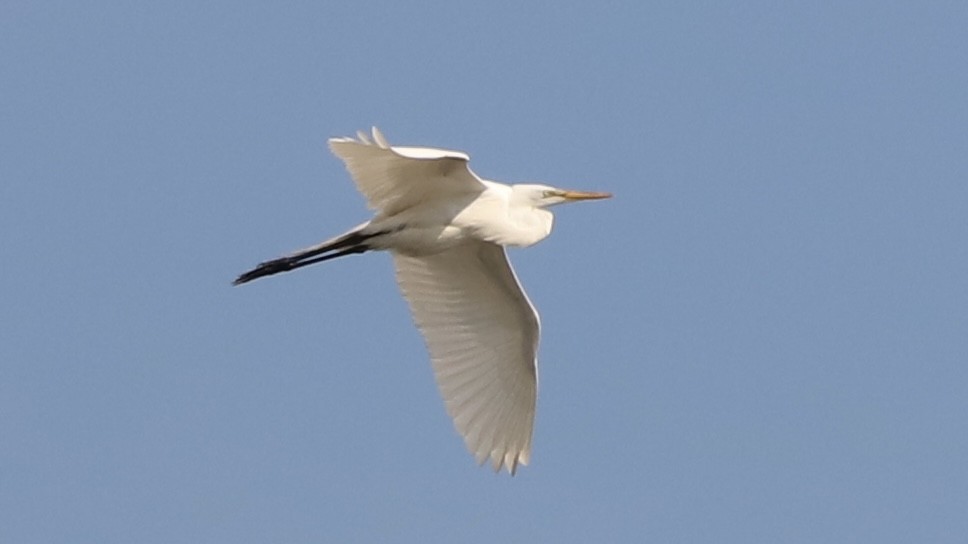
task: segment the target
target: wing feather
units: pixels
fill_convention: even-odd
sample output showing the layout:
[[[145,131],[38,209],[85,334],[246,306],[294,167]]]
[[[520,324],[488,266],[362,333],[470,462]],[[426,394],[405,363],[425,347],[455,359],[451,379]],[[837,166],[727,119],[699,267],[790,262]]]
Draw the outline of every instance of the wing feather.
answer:
[[[469,158],[465,153],[443,149],[422,147],[394,147],[389,145],[384,135],[375,126],[372,130],[372,140],[363,132],[357,132],[357,138],[333,138],[328,141],[332,152],[344,162],[359,191],[363,194],[369,207],[387,216],[393,215],[418,203],[433,198],[448,198],[458,195],[467,195],[481,192],[486,188],[481,180],[468,167]]]
[[[486,242],[471,242],[434,255],[416,257],[394,253],[398,282],[427,344],[438,385],[450,415],[469,449],[481,464],[489,459],[495,471],[504,467],[513,474],[519,464],[527,464],[529,460],[537,391],[536,355],[540,328],[538,316],[515,276],[502,247]]]

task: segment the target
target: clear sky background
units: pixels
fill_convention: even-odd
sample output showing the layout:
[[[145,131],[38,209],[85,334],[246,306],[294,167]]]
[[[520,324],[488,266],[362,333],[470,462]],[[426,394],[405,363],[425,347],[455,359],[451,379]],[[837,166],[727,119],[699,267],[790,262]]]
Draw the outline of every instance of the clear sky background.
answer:
[[[966,542],[968,521],[968,8],[964,2],[801,2],[455,3],[5,2],[0,9],[0,541],[9,543],[482,542]],[[252,265],[341,232],[369,217],[362,200],[324,141],[376,124],[393,143],[442,146],[469,152],[474,170],[486,178],[615,192],[613,200],[558,208],[555,234],[538,246],[510,255],[542,318],[541,384],[532,463],[513,478],[476,466],[443,410],[423,344],[395,287],[389,255],[372,253],[233,288],[230,281]]]

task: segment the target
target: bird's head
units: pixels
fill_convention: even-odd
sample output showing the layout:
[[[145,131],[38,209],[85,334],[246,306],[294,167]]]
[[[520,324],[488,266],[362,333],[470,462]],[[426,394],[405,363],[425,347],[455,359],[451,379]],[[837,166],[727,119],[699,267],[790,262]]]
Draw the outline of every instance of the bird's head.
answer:
[[[539,208],[544,208],[556,205],[561,203],[610,198],[612,194],[601,192],[591,192],[562,189],[550,186],[538,184],[517,184],[512,186],[512,191],[515,198]]]

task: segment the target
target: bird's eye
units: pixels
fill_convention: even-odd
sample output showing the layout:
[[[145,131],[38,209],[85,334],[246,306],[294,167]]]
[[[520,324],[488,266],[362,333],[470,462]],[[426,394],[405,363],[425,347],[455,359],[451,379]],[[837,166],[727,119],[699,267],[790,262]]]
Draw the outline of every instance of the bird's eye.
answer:
[[[553,190],[544,190],[543,193],[543,197],[546,198],[557,196],[557,192]]]

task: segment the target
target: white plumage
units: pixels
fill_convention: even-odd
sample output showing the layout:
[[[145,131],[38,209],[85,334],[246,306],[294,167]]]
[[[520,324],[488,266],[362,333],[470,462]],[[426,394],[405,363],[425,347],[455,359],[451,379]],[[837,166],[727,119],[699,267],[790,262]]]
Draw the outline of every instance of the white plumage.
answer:
[[[540,326],[537,313],[521,287],[507,259],[503,245],[529,246],[551,233],[553,217],[546,207],[569,201],[608,198],[609,194],[561,190],[544,185],[506,185],[481,179],[470,170],[466,153],[426,147],[391,147],[380,131],[373,127],[372,139],[360,132],[357,139],[331,138],[329,147],[343,162],[375,215],[373,219],[341,235],[291,255],[263,263],[238,277],[235,284],[346,255],[373,250],[389,250],[393,256],[398,284],[425,339],[440,391],[455,425],[479,464],[489,460],[496,471],[503,467],[513,474],[518,466],[529,462],[537,389],[537,353]]]

